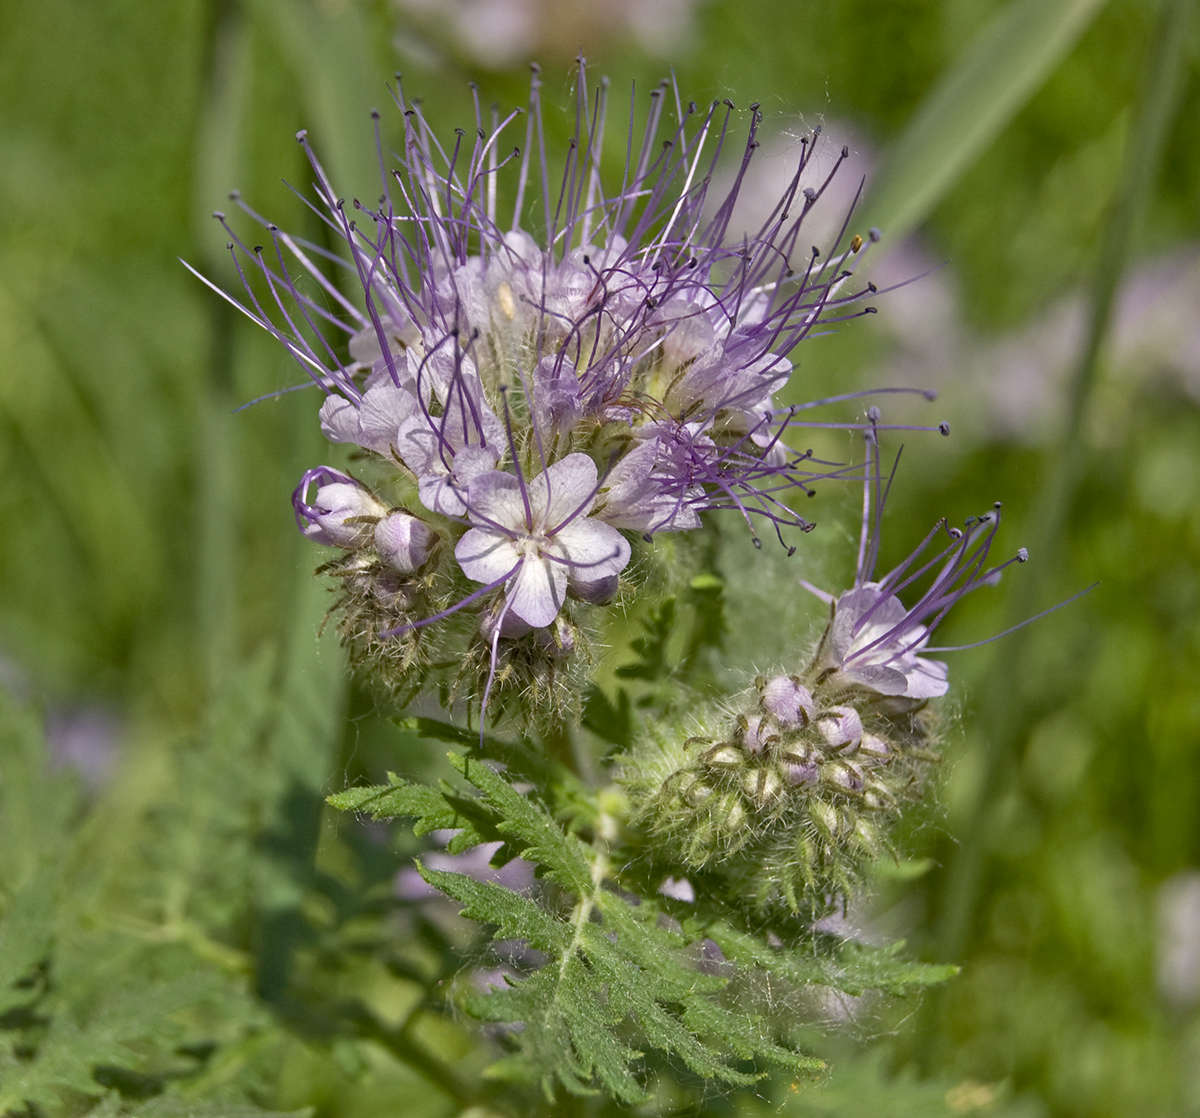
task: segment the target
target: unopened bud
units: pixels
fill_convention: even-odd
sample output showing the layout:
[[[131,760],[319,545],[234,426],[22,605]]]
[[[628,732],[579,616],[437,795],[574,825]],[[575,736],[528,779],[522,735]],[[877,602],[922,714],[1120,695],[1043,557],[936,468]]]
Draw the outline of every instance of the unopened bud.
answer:
[[[860,792],[864,785],[864,775],[862,769],[853,763],[840,760],[833,760],[824,764],[821,769],[821,776],[823,780],[838,790],[849,792]]]
[[[712,817],[719,827],[728,832],[737,832],[745,822],[746,816],[745,808],[739,794],[731,793],[722,797],[713,804]]]
[[[737,720],[737,727],[734,735],[738,741],[747,752],[757,755],[763,751],[764,743],[762,734],[763,728],[763,719],[756,715],[748,716],[740,715]]]
[[[819,830],[829,837],[836,836],[841,829],[842,823],[841,815],[833,805],[814,797],[809,802],[809,809],[810,815]]]
[[[741,767],[745,762],[745,756],[734,744],[723,742],[718,744],[701,755],[700,760],[710,768],[730,770]]]
[[[863,754],[867,754],[876,759],[886,759],[892,754],[893,748],[890,742],[883,738],[870,733],[864,733],[861,739],[859,747]]]
[[[814,717],[816,708],[810,692],[795,677],[777,676],[766,682],[761,689],[763,709],[781,723],[788,726],[805,726]]]
[[[404,512],[393,512],[378,522],[374,530],[374,546],[381,559],[389,566],[402,573],[409,573],[417,570],[427,561],[436,533],[423,520]]]
[[[497,602],[489,611],[483,614],[480,620],[480,631],[485,640],[491,645],[496,636],[497,628],[501,637],[512,638],[520,637],[529,633],[533,628],[510,609],[506,609],[504,602]]]
[[[819,769],[816,763],[809,761],[801,761],[789,757],[782,760],[781,767],[785,778],[790,785],[795,786],[816,784],[819,778]]]
[[[568,583],[568,589],[571,595],[577,599],[596,605],[602,605],[612,601],[618,591],[619,583],[619,576],[614,574],[595,579],[588,580],[570,577]]]
[[[783,792],[783,782],[781,776],[772,768],[758,768],[747,772],[742,781],[743,790],[749,798],[763,805],[768,805],[775,802]]]
[[[841,747],[855,745],[860,741],[863,735],[863,727],[858,712],[851,707],[838,705],[831,707],[821,713],[816,720],[820,733],[830,747]]]
[[[694,779],[681,790],[681,796],[690,806],[697,807],[704,803],[711,795],[713,790],[711,786],[698,779]]]
[[[576,650],[576,628],[560,614],[551,625],[535,630],[535,639],[539,647],[555,658],[566,659]]]
[[[298,525],[305,536],[318,543],[350,549],[364,546],[371,538],[375,520],[388,511],[369,491],[352,478],[328,467],[319,467],[306,472],[293,495],[293,502]],[[309,490],[315,483],[318,487],[311,505],[306,500]]]

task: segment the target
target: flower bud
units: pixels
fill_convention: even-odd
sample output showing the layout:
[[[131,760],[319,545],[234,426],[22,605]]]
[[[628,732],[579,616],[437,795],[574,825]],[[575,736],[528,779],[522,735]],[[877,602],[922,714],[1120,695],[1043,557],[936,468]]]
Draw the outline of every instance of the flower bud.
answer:
[[[380,557],[387,565],[402,573],[410,573],[417,570],[427,561],[436,533],[423,521],[405,512],[393,512],[378,522],[374,530],[374,546]]]
[[[534,630],[537,645],[554,658],[566,659],[576,650],[577,629],[560,614],[550,626]]]
[[[483,637],[489,644],[495,639],[498,626],[500,637],[513,638],[520,637],[529,633],[532,627],[510,610],[506,610],[504,602],[497,602],[490,610],[482,615],[480,621],[480,630]]]
[[[777,676],[767,681],[761,688],[762,704],[764,710],[778,721],[787,726],[805,726],[814,717],[816,709],[811,693],[793,676]]]
[[[884,761],[893,754],[893,746],[886,739],[870,733],[864,733],[861,739],[859,747],[863,754],[868,755],[870,759],[877,761]]]
[[[734,745],[727,742],[721,742],[701,755],[700,760],[708,767],[720,770],[732,770],[741,767],[745,762],[745,755]]]
[[[840,760],[834,760],[827,762],[821,768],[821,778],[830,785],[840,791],[855,793],[860,792],[864,785],[864,775],[862,769],[851,762]]]
[[[735,832],[741,829],[746,820],[746,812],[740,796],[734,792],[722,797],[713,803],[712,810],[712,818],[719,828],[727,832]]]
[[[853,837],[855,844],[865,853],[873,856],[878,854],[883,846],[882,837],[875,825],[865,819],[859,818],[854,825]]]
[[[619,575],[613,574],[590,580],[570,576],[568,582],[568,592],[575,598],[594,605],[603,605],[609,603],[616,595],[619,585]]]
[[[842,818],[836,807],[820,799],[814,798],[809,801],[809,809],[810,815],[818,830],[828,837],[836,836],[842,828]]]
[[[819,715],[816,720],[817,726],[826,743],[832,747],[856,746],[863,736],[863,727],[858,712],[851,707],[838,705],[828,708]]]
[[[759,804],[769,805],[775,802],[783,794],[783,781],[776,769],[763,767],[751,770],[743,776],[742,787],[745,795]]]
[[[756,755],[761,753],[766,745],[762,731],[766,729],[763,725],[763,719],[757,715],[746,716],[738,715],[735,738],[748,753]]]
[[[368,490],[352,478],[328,467],[319,467],[305,473],[293,495],[293,504],[298,525],[305,536],[318,543],[350,549],[364,546],[371,538],[374,520],[388,511]],[[308,491],[314,483],[318,486],[312,505],[306,501]]]
[[[819,768],[815,762],[798,760],[790,756],[784,758],[781,764],[782,771],[785,779],[793,787],[803,785],[815,785],[819,778]]]

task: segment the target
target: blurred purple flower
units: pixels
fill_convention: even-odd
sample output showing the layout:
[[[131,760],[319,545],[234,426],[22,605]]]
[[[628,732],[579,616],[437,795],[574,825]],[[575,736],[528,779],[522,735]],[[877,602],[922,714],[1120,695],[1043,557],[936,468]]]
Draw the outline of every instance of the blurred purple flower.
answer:
[[[454,855],[441,851],[432,851],[421,856],[422,862],[433,870],[464,874],[477,880],[493,882],[519,893],[529,892],[534,882],[534,864],[519,858],[514,858],[501,867],[493,867],[491,863],[497,851],[504,845],[500,842],[480,844],[460,854]],[[395,879],[396,895],[405,900],[417,900],[444,896],[425,881],[415,867],[409,866],[399,871]],[[442,834],[444,841],[449,841],[449,835]]]

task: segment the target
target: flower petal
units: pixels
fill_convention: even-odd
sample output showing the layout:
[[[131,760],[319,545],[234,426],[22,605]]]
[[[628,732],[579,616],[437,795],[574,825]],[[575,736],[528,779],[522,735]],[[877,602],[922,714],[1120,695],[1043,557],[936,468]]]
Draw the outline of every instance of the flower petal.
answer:
[[[405,390],[388,385],[382,385],[370,389],[365,393],[359,411],[359,445],[387,454],[392,446],[397,444],[399,427],[419,409],[415,398]]]
[[[497,581],[513,573],[521,559],[521,554],[508,536],[480,528],[474,528],[467,531],[455,547],[455,555],[465,575],[474,580],[485,584]]]
[[[534,555],[529,555],[525,559],[515,577],[506,590],[506,596],[511,612],[534,628],[542,628],[553,622],[562,606],[566,591],[567,573],[564,567],[547,559]]]
[[[350,401],[339,395],[334,394],[326,397],[320,409],[319,415],[322,432],[329,441],[337,443],[357,443],[359,427],[359,412],[357,407]]]
[[[544,512],[543,523],[547,531],[553,531],[572,517],[583,518],[589,513],[595,500],[598,478],[597,467],[590,457],[579,452],[570,454],[552,465],[530,483],[531,503]]]
[[[498,470],[489,470],[472,478],[466,490],[466,500],[469,517],[473,523],[494,530],[506,530],[520,534],[528,533],[527,513],[519,481],[514,475]],[[530,487],[529,498],[536,519],[537,506],[533,504],[532,487]]]
[[[565,557],[568,578],[583,583],[593,582],[605,577],[619,574],[629,562],[631,551],[628,541],[614,528],[591,517],[581,517],[573,521],[553,538]]]

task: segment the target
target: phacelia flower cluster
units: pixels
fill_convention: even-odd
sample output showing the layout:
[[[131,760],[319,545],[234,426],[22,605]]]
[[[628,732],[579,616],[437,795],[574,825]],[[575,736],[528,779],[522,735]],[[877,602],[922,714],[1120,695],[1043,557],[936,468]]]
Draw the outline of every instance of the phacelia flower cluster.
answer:
[[[622,165],[600,167],[609,99],[604,85],[591,95],[580,66],[574,135],[558,164],[547,161],[540,84],[535,74],[528,113],[477,115],[473,137],[459,131],[448,149],[439,143],[417,105],[396,94],[404,135],[392,168],[379,142],[383,193],[376,206],[341,198],[301,132],[315,180],[316,206],[335,250],[289,235],[238,202],[269,234],[270,247],[249,246],[220,215],[249,297],[237,306],[278,340],[325,393],[319,420],[327,439],[352,448],[356,474],[319,465],[305,474],[293,497],[297,521],[305,536],[341,552],[326,568],[343,580],[342,629],[354,648],[404,678],[436,657],[460,663],[468,697],[479,702],[495,682],[543,683],[579,649],[583,611],[617,598],[637,548],[659,533],[694,529],[708,510],[735,510],[758,536],[764,524],[780,538],[812,527],[794,508],[814,480],[845,472],[789,445],[801,408],[776,406],[776,397],[792,374],[791,350],[818,326],[869,312],[850,273],[864,238],[843,236],[825,253],[802,243],[802,227],[832,175],[810,185],[807,173],[817,133],[800,141],[793,180],[762,227],[748,235],[729,224],[756,147],[761,114],[752,105],[747,135],[735,146],[733,105],[683,106],[669,85],[651,93],[646,124],[635,136],[633,103]],[[709,193],[715,171],[734,148],[734,184],[719,198]]]
[[[882,578],[875,579],[884,496],[874,432],[869,430],[861,540],[854,587],[837,596],[806,586],[828,604],[832,612],[815,652],[799,672],[758,679],[753,699],[740,711],[705,718],[691,735],[682,725],[653,726],[627,760],[624,778],[637,800],[639,820],[665,845],[692,880],[739,878],[748,884],[749,898],[763,907],[782,902],[792,911],[818,911],[834,897],[847,895],[866,864],[891,851],[888,833],[904,801],[919,797],[929,764],[938,760],[936,721],[926,704],[948,690],[946,664],[925,657],[932,632],[958,600],[976,588],[995,582],[1008,565],[1026,560],[1024,548],[1006,562],[989,566],[989,556],[1000,522],[999,507],[957,529],[941,520],[910,556]],[[915,604],[903,605],[905,591],[915,592]]]

